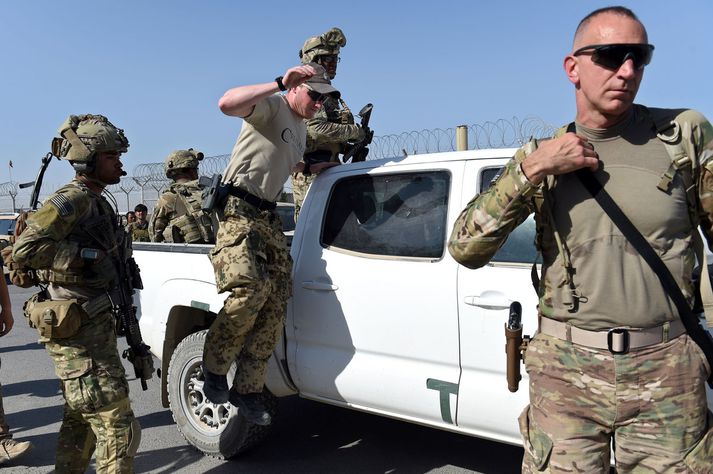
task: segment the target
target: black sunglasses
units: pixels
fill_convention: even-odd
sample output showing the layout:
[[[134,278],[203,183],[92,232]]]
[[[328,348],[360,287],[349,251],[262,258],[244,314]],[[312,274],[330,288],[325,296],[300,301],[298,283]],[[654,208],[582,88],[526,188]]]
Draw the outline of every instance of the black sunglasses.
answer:
[[[311,100],[316,103],[317,102],[324,102],[327,96],[326,95],[313,90],[307,88],[307,93]]]
[[[340,62],[341,58],[338,55],[334,54],[336,55],[324,55],[320,56],[322,62],[327,63],[338,62],[336,63]]]
[[[592,54],[592,61],[599,65],[609,69],[619,69],[628,59],[632,59],[635,68],[638,70],[642,69],[650,63],[655,45],[634,43],[635,44],[608,44],[590,45],[580,48],[573,53],[575,57],[591,50]]]

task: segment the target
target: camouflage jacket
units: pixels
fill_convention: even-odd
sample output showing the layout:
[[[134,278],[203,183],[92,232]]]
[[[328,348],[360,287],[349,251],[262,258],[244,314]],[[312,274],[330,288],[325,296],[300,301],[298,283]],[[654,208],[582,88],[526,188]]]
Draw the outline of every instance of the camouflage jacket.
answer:
[[[12,258],[17,264],[39,270],[40,281],[66,290],[64,297],[80,296],[90,297],[114,287],[118,280],[117,272],[108,253],[112,251],[121,237],[121,231],[116,214],[106,199],[90,190],[82,183],[75,179],[47,199],[39,210],[28,217],[27,226],[14,244]],[[84,258],[80,253],[85,249],[99,250],[99,258]]]
[[[151,240],[149,230],[149,225],[148,221],[139,221],[137,220],[127,226],[127,230],[131,236],[133,241],[144,242],[150,242]]]
[[[343,152],[344,145],[351,141],[359,141],[365,136],[360,126],[354,124],[354,118],[349,110],[341,108],[338,101],[329,97],[311,120],[307,120],[307,136],[306,153],[324,150],[331,154],[330,161],[336,161],[339,153]]]
[[[532,141],[515,153],[492,188],[472,199],[457,219],[449,241],[449,252],[458,262],[470,268],[477,268],[487,264],[512,231],[534,212],[537,231],[536,244],[543,258],[539,311],[544,316],[571,322],[576,326],[596,330],[629,323],[634,327],[645,327],[678,317],[677,313],[652,272],[573,175],[549,176],[539,187],[530,183],[522,172],[520,164],[537,146]],[[650,109],[656,119],[674,120],[680,124],[681,142],[693,157],[672,181],[672,187],[665,192],[657,188],[657,184],[671,164],[671,158],[657,136],[650,118],[647,123],[640,106],[635,106],[631,125],[622,130],[620,146],[643,147],[653,151],[650,161],[626,162],[626,157],[602,155],[608,141],[593,142],[603,164],[595,175],[660,255],[689,299],[693,296],[691,275],[695,259],[692,247],[692,235],[699,223],[710,243],[713,233],[713,126],[696,111]],[[646,139],[641,142],[625,142],[630,129],[643,130]],[[693,200],[687,197],[687,188],[692,189]],[[566,132],[561,128],[556,137]]]
[[[214,243],[211,217],[202,210],[202,193],[203,189],[198,180],[179,183],[172,183],[169,188],[161,194],[154,209],[149,225],[149,231],[152,241],[157,242]]]

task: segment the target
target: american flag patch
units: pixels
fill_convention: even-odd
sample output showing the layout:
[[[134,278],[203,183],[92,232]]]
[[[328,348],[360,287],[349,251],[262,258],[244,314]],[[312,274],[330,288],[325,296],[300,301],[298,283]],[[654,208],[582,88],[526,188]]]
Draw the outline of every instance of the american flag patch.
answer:
[[[57,208],[60,216],[65,217],[71,215],[74,211],[73,205],[69,199],[65,195],[61,194],[56,194],[48,201]]]

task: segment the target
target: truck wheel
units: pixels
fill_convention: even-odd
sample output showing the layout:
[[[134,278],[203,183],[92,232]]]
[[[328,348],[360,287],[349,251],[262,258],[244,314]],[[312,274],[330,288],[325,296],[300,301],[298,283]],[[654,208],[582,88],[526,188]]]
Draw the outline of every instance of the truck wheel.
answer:
[[[229,459],[253,447],[265,438],[269,432],[270,426],[261,426],[248,422],[238,414],[238,409],[230,404],[215,404],[208,401],[203,392],[204,379],[201,366],[203,350],[207,329],[187,336],[176,348],[169,363],[167,378],[169,403],[172,414],[180,432],[189,443],[205,454],[220,459]],[[277,410],[277,400],[266,388],[263,393],[264,401],[273,420]],[[235,373],[235,362],[228,373],[228,380],[231,381]]]

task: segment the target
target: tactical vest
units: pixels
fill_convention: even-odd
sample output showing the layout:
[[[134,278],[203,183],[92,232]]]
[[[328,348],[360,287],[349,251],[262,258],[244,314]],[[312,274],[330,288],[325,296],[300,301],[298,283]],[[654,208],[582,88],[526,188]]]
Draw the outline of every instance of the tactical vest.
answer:
[[[146,222],[144,226],[139,226],[137,221],[131,224],[131,235],[133,241],[144,242],[150,242],[150,236],[148,228],[148,222]]]
[[[66,201],[88,200],[90,210],[77,221],[70,233],[64,240],[64,251],[58,252],[51,269],[41,269],[36,272],[40,283],[54,283],[60,285],[74,285],[92,288],[112,289],[119,279],[111,258],[107,257],[97,261],[86,260],[82,268],[72,268],[71,263],[82,249],[89,248],[100,249],[108,253],[115,247],[118,241],[119,224],[115,214],[109,203],[102,197],[94,194],[82,184],[73,182],[59,189],[48,201],[47,205],[52,205],[53,200]]]
[[[164,242],[189,243],[215,243],[211,216],[202,210],[202,191],[195,180],[187,183],[174,183],[167,192],[173,193],[175,200],[175,217],[172,217],[163,232]]]

